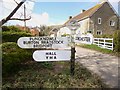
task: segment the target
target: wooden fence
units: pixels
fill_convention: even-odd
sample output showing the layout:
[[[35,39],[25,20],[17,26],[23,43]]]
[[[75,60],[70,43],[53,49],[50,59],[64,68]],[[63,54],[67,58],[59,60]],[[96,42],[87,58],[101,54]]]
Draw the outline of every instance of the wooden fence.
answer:
[[[111,50],[113,50],[113,38],[94,38],[94,40],[93,44],[97,45],[99,47]]]

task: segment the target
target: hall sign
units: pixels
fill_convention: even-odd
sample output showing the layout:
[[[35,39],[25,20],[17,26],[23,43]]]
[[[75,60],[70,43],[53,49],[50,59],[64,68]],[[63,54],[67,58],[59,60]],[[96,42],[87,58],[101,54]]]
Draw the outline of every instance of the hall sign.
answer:
[[[75,36],[75,43],[79,43],[88,44],[92,44],[93,42],[93,35],[91,34],[87,34],[89,35],[83,35]]]
[[[33,55],[33,59],[38,62],[47,61],[70,61],[71,53],[71,51],[69,50],[38,50],[34,52]]]
[[[22,48],[27,48],[25,49],[32,48],[51,48],[55,49],[62,48],[68,48],[69,41],[67,37],[51,37],[45,36],[43,37],[22,37],[18,39],[18,43],[17,41],[19,47]]]

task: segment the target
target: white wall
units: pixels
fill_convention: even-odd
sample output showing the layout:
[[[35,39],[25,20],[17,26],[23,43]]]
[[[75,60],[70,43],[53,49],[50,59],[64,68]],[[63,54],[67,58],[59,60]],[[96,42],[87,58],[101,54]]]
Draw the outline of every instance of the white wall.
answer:
[[[65,27],[61,28],[57,33],[57,35],[58,37],[65,34],[71,34],[71,30],[69,28]]]
[[[91,19],[88,18],[86,19],[85,19],[81,21],[77,22],[80,23],[80,27],[77,31],[76,29],[76,34],[79,34],[77,33],[82,34],[88,33],[87,32],[89,29],[89,20]]]

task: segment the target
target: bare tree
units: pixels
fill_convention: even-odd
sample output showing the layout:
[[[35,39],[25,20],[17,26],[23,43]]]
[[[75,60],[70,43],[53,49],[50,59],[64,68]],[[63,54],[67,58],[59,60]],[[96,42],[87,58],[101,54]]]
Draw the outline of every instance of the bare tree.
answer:
[[[13,11],[5,18],[0,21],[0,26],[1,26],[7,22],[7,21],[12,20],[18,20],[23,21],[31,19],[31,17],[30,17],[26,19],[13,18],[12,17],[22,5],[26,0],[23,0],[19,3],[18,3],[14,0],[15,1],[17,5]]]

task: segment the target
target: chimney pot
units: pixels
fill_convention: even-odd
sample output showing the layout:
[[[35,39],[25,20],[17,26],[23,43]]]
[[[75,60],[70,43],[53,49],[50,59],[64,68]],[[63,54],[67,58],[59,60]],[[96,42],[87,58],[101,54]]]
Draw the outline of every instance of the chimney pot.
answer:
[[[72,16],[69,16],[69,19],[72,19]]]
[[[82,9],[81,12],[82,13],[86,11],[87,10]]]

